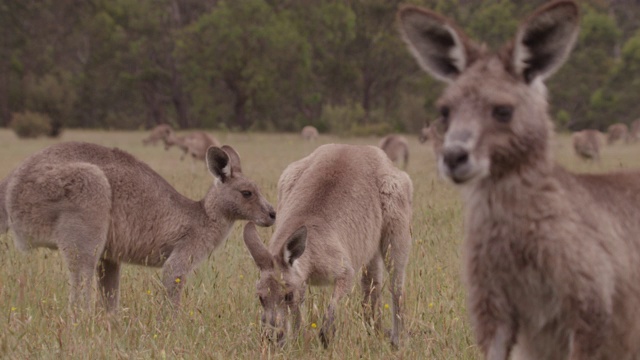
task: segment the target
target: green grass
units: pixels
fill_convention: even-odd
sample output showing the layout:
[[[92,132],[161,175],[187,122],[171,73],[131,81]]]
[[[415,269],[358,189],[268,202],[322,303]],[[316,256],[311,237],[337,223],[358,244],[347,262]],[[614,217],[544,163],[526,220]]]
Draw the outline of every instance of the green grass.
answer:
[[[312,288],[305,303],[302,335],[281,349],[262,342],[259,335],[260,307],[254,293],[258,272],[243,243],[241,236],[242,223],[238,223],[227,242],[188,278],[180,309],[174,317],[161,321],[162,288],[159,269],[125,265],[122,272],[120,313],[110,318],[97,311],[89,320],[76,323],[67,315],[67,272],[58,252],[41,249],[23,253],[16,250],[10,235],[0,235],[0,357],[21,359],[46,358],[117,358],[136,359],[159,358],[267,359],[312,358],[350,359],[363,358],[474,359],[478,356],[465,312],[464,293],[460,280],[461,204],[455,187],[438,179],[430,146],[419,145],[414,137],[410,141],[411,159],[408,170],[414,184],[413,248],[407,274],[405,308],[406,328],[401,349],[394,351],[386,340],[370,333],[360,314],[360,293],[357,286],[338,310],[337,335],[328,350],[323,348],[312,324],[320,324],[331,288]],[[377,144],[376,138],[341,138],[324,136],[314,144],[304,142],[295,134],[216,134],[223,143],[232,145],[240,152],[244,172],[258,183],[267,199],[275,205],[277,180],[287,164],[308,154],[321,143],[338,142],[362,144]],[[201,163],[192,173],[190,160],[180,161],[177,148],[166,152],[159,146],[142,147],[141,139],[147,134],[137,132],[66,131],[61,140],[82,140],[125,149],[150,165],[187,197],[200,200],[213,180]],[[567,167],[577,171],[600,171],[624,167],[640,167],[640,144],[605,147],[600,164],[582,162],[574,156],[567,136],[560,136],[555,146],[558,160]],[[59,140],[19,140],[9,131],[0,129],[0,179],[4,177],[28,155]],[[385,325],[390,328],[390,309],[384,309]],[[259,229],[263,238],[268,239],[273,229]],[[384,289],[385,302],[389,303],[389,294]]]

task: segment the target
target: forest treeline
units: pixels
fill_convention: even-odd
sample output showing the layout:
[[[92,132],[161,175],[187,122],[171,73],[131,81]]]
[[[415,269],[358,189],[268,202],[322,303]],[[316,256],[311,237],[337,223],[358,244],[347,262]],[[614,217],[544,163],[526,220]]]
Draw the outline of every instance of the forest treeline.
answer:
[[[310,123],[323,131],[358,134],[398,131],[415,131],[436,115],[433,103],[443,87],[420,71],[398,35],[395,13],[401,4],[412,3],[432,8],[454,18],[471,37],[484,40],[494,48],[509,40],[516,31],[518,20],[545,1],[540,0],[488,1],[460,0],[111,0],[1,0],[0,11],[0,126],[7,126],[14,117],[38,116],[51,123],[54,135],[62,127],[130,129],[148,128],[160,123],[169,123],[178,128],[199,128],[295,131]],[[583,12],[582,28],[576,48],[567,64],[548,82],[553,116],[559,129],[604,128],[613,122],[630,122],[640,117],[640,0],[588,0],[580,2]]]

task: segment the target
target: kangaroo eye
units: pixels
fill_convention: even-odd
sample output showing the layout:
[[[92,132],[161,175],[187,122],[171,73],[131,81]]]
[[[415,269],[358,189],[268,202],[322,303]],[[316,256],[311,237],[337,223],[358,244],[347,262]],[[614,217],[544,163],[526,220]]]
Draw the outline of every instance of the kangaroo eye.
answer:
[[[245,198],[250,198],[252,196],[252,192],[250,191],[248,191],[244,190],[246,191],[241,191],[242,196]]]
[[[289,303],[293,302],[294,295],[293,292],[290,292],[285,295],[285,302]]]
[[[495,106],[492,111],[492,115],[496,121],[500,122],[501,123],[508,123],[511,119],[513,114],[513,110],[514,110],[512,106]]]
[[[437,130],[439,130],[442,134],[446,132],[448,130],[449,124],[449,120],[450,108],[447,106],[442,106],[440,109],[440,114],[441,114],[440,118],[436,121]]]
[[[448,106],[442,106],[440,109],[441,116],[446,120],[448,120],[450,110]]]

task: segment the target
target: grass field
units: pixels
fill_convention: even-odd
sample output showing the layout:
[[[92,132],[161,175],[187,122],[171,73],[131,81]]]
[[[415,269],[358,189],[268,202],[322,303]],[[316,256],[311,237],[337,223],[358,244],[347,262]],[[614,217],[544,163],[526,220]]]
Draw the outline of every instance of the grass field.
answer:
[[[360,314],[361,295],[357,287],[342,304],[337,315],[337,335],[328,349],[323,348],[317,336],[318,329],[331,288],[311,288],[303,312],[303,334],[281,349],[262,342],[259,335],[260,305],[254,293],[258,272],[241,238],[242,223],[237,223],[227,242],[195,271],[187,280],[181,308],[173,319],[160,320],[162,295],[159,269],[125,265],[122,272],[120,312],[112,318],[98,312],[88,321],[74,323],[67,314],[67,271],[58,252],[41,249],[23,253],[16,250],[10,235],[0,235],[0,357],[20,359],[48,358],[119,359],[177,358],[248,359],[328,358],[332,359],[389,358],[412,359],[476,359],[478,355],[468,324],[460,278],[461,204],[455,188],[437,177],[434,159],[430,146],[419,145],[415,137],[410,139],[411,159],[408,170],[414,184],[413,248],[406,278],[405,320],[406,328],[401,349],[393,350],[386,340],[370,333]],[[4,177],[27,156],[37,150],[59,141],[81,140],[125,149],[150,165],[187,197],[200,200],[213,180],[199,162],[192,171],[190,160],[179,161],[179,150],[164,151],[160,146],[143,147],[141,141],[147,134],[137,132],[66,131],[61,139],[19,140],[9,131],[0,129],[0,179]],[[241,155],[244,173],[257,182],[268,200],[275,206],[277,180],[287,164],[308,154],[322,143],[376,144],[379,139],[323,137],[314,144],[304,142],[295,134],[215,134],[224,143],[233,145]],[[640,144],[605,146],[600,164],[582,162],[573,155],[568,136],[560,136],[555,144],[558,162],[576,171],[601,171],[618,168],[640,167]],[[391,308],[384,308],[385,326],[390,327]],[[259,230],[263,238],[269,239],[272,228]],[[390,299],[385,287],[385,304]]]

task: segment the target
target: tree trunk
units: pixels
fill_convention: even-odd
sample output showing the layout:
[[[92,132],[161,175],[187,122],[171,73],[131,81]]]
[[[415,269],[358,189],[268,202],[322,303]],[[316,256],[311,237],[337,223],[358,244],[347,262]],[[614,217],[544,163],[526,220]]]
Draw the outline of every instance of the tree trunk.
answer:
[[[10,120],[9,97],[9,73],[10,69],[9,65],[8,56],[1,55],[0,58],[0,127],[4,127],[8,126]]]
[[[182,78],[177,65],[176,60],[172,54],[174,50],[172,46],[168,56],[168,60],[171,71],[171,99],[175,109],[177,117],[177,124],[180,128],[185,129],[194,126],[201,126],[201,123],[193,124],[189,114],[189,105],[187,96],[184,92]],[[179,2],[178,0],[173,0],[170,5],[171,7],[171,13],[170,26],[175,30],[179,30],[184,24]]]
[[[249,126],[248,119],[246,115],[245,105],[248,99],[246,96],[236,94],[236,99],[234,103],[234,112],[237,125],[243,130],[247,130]]]
[[[370,76],[368,66],[365,65],[363,72],[363,84],[362,105],[364,112],[364,117],[362,120],[364,124],[368,124],[370,122],[371,100],[371,91],[374,79]]]
[[[178,71],[175,62],[172,58],[172,101],[176,111],[177,117],[178,126],[183,129],[191,127],[193,125],[199,126],[202,124],[193,124],[189,116],[189,106],[187,97],[183,90],[181,74]]]
[[[143,98],[147,108],[147,127],[152,128],[159,124],[165,123],[165,120],[163,108],[159,101],[156,93],[153,84],[147,83],[143,83],[142,88]]]
[[[235,97],[234,105],[235,125],[239,126],[242,130],[246,130],[250,126],[249,121],[246,115],[246,108],[245,110],[246,102],[250,99],[244,92],[235,79],[236,78],[226,77],[224,80],[226,84],[230,91],[234,93]]]

